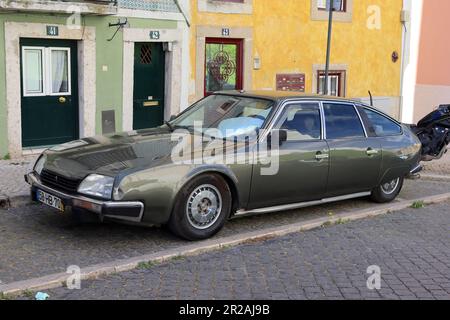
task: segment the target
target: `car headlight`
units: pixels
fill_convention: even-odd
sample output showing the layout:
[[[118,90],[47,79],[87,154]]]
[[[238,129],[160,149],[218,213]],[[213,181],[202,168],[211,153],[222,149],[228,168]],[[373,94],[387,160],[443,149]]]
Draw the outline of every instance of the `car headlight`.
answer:
[[[114,178],[106,176],[95,174],[91,174],[84,179],[81,183],[78,189],[78,192],[83,194],[88,195],[99,197],[105,199],[111,199],[114,181]]]
[[[43,169],[46,161],[45,155],[44,157],[43,155],[39,157],[34,166],[34,168],[33,170],[39,175],[41,175]]]

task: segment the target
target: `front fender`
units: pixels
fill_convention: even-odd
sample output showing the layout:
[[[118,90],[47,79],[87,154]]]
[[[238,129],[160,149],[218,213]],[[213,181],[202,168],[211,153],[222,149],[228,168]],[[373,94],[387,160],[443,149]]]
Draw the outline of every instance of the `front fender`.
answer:
[[[224,177],[231,186],[233,196],[237,198],[237,203],[239,203],[240,195],[237,191],[238,179],[235,173],[228,167],[224,165],[168,165],[166,166],[149,169],[133,173],[123,178],[120,184],[120,189],[123,194],[122,201],[143,201],[145,208],[143,218],[143,222],[150,224],[164,224],[168,222],[177,196],[180,191],[186,184],[194,178],[202,174],[213,173],[219,174]]]

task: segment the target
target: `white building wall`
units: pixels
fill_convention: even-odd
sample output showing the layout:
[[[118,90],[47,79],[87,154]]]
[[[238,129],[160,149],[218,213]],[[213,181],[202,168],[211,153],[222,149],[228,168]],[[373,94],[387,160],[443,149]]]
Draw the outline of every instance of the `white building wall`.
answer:
[[[414,123],[414,111],[416,91],[417,73],[419,53],[421,26],[423,6],[423,0],[404,0],[403,10],[409,12],[410,17],[408,22],[405,23],[404,28],[403,54],[402,69],[402,83],[401,92],[402,90],[401,115],[400,120],[405,123]]]

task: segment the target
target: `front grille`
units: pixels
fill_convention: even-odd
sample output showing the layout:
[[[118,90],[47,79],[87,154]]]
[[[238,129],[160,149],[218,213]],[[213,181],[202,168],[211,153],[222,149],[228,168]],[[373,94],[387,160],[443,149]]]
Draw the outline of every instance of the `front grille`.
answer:
[[[69,192],[74,193],[76,193],[81,180],[64,177],[47,170],[43,170],[40,177],[43,184],[43,185],[60,190]]]

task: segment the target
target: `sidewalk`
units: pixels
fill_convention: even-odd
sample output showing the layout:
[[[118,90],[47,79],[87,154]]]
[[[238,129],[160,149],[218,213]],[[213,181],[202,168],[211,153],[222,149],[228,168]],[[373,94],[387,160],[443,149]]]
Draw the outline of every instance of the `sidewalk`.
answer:
[[[450,176],[450,151],[449,151],[444,155],[442,159],[434,161],[428,162],[424,162],[422,163],[424,167],[424,173],[429,174],[437,175]]]
[[[7,205],[23,201],[29,194],[29,187],[24,180],[24,176],[27,172],[31,171],[36,160],[37,156],[28,156],[20,159],[10,160],[0,160],[0,206],[9,206]]]

